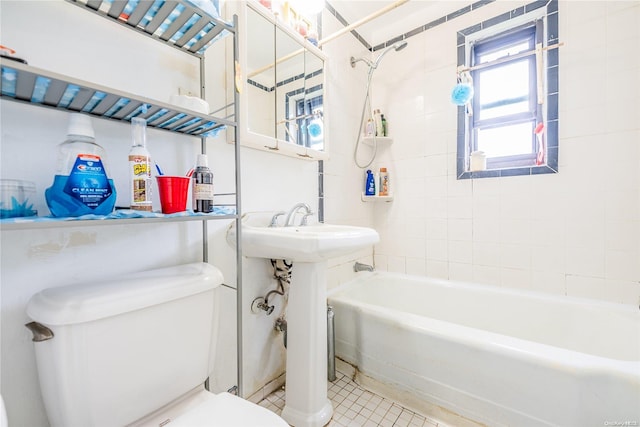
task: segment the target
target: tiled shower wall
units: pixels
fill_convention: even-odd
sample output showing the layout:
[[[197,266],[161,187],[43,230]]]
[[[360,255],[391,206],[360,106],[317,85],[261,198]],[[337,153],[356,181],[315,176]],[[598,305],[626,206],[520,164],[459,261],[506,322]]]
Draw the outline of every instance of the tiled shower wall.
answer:
[[[560,1],[560,64],[560,118],[559,173],[550,175],[456,180],[456,108],[448,99],[455,81],[456,32],[530,2],[494,2],[409,38],[407,49],[389,53],[374,74],[374,108],[380,108],[387,118],[394,144],[380,149],[374,167],[386,166],[390,169],[394,202],[373,205],[360,202],[361,172],[353,163],[349,149],[332,150],[332,159],[325,163],[325,174],[336,174],[324,181],[328,215],[345,219],[357,212],[366,223],[368,211],[373,213],[373,224],[382,237],[374,255],[376,269],[599,299],[630,304],[640,303],[640,90],[640,59],[637,54],[640,43],[640,3],[627,1]],[[347,59],[338,65],[343,76],[359,73],[363,95],[354,103],[359,114],[366,81],[366,67],[351,69]],[[332,103],[332,116],[351,117],[354,130],[357,119],[350,116],[339,103]],[[336,274],[332,286],[343,280],[347,273]],[[339,198],[339,206],[331,205],[331,197]],[[356,44],[351,55],[361,54]],[[356,141],[348,140],[351,150]]]

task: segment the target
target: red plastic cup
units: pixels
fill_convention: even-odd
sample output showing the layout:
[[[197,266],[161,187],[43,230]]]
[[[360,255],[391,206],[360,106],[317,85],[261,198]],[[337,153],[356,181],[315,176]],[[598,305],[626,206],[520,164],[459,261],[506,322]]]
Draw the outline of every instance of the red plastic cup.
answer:
[[[181,176],[171,176],[164,175],[160,176],[156,176],[159,191],[162,213],[168,214],[185,211],[186,208],[189,184],[191,179],[189,177]]]

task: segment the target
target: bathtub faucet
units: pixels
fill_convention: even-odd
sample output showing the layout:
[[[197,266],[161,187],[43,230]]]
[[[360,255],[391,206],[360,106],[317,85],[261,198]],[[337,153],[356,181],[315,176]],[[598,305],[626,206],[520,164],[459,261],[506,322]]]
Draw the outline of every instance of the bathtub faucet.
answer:
[[[373,272],[374,270],[374,268],[370,265],[358,262],[355,262],[354,266],[353,268],[354,272],[365,271]]]
[[[304,209],[305,212],[300,225],[303,226],[307,225],[307,217],[313,214],[309,205],[305,203],[298,203],[292,207],[287,214],[285,222],[285,227],[294,226],[291,219],[295,220],[295,215],[300,209]]]

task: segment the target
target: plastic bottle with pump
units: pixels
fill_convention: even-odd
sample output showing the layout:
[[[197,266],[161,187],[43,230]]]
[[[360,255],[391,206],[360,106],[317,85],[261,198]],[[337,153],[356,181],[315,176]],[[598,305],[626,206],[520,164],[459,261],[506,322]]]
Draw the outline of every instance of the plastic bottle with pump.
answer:
[[[132,130],[132,147],[128,155],[129,164],[130,192],[131,202],[130,206],[132,210],[152,211],[152,199],[151,160],[150,155],[146,147],[146,120],[141,118],[131,118]]]
[[[213,200],[214,196],[213,181],[213,174],[208,166],[208,160],[206,154],[199,154],[197,160],[197,164],[192,177],[192,190],[193,192],[192,197],[193,211],[198,212],[209,213],[213,211]]]
[[[67,139],[57,147],[57,159],[56,170],[52,186],[45,190],[45,198],[52,215],[56,217],[75,217],[88,214],[107,215],[112,212],[116,201],[116,191],[114,183],[109,177],[105,150],[95,142],[95,134],[89,117],[79,113],[71,113],[69,119]]]
[[[383,137],[387,137],[388,135],[387,121],[383,114],[381,114],[381,118],[382,134]]]

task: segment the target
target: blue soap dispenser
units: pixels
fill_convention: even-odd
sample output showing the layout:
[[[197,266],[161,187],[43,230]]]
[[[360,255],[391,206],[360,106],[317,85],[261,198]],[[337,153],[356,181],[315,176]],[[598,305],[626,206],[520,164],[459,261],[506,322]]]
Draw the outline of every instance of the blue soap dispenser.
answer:
[[[367,170],[366,182],[365,189],[365,195],[368,196],[374,196],[376,192],[376,186],[374,176],[371,170]]]

